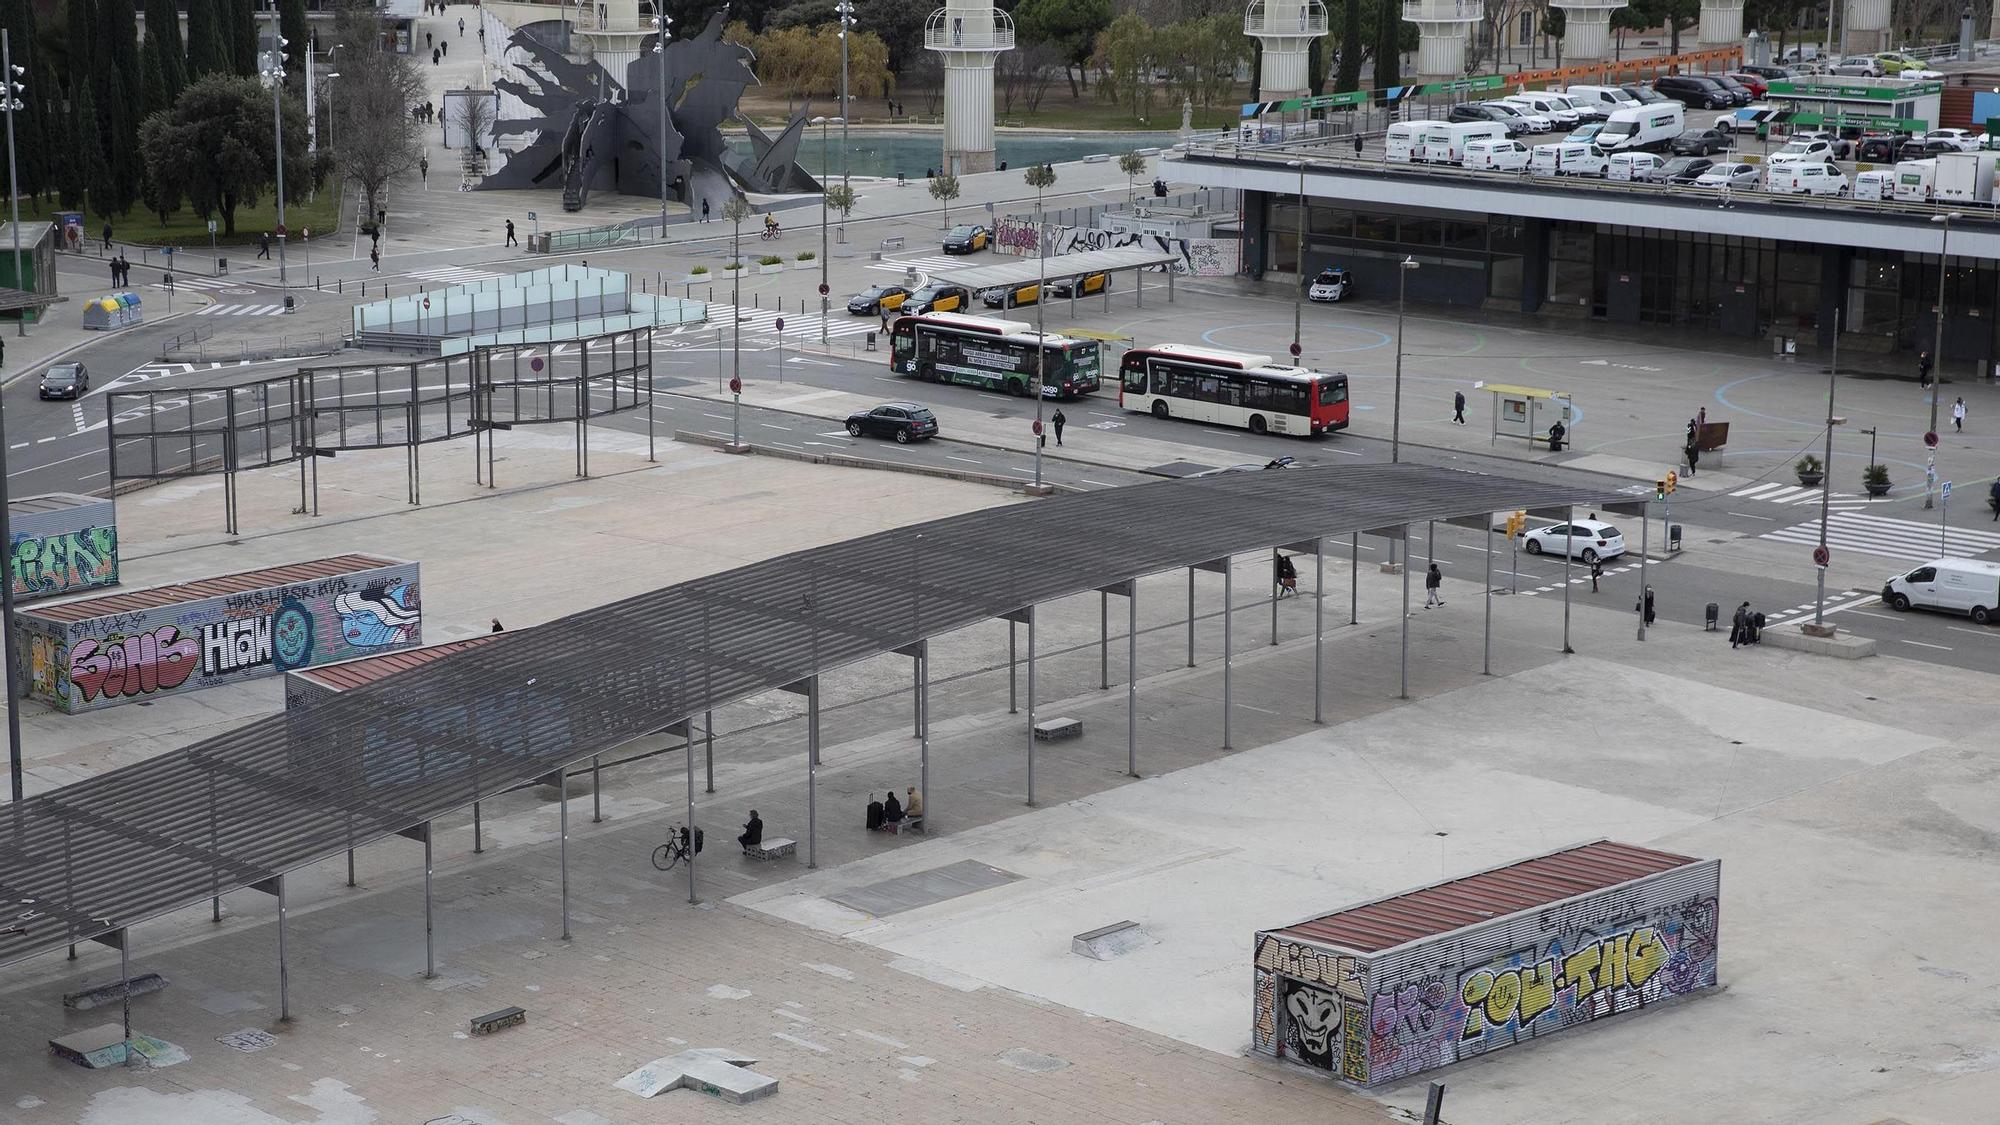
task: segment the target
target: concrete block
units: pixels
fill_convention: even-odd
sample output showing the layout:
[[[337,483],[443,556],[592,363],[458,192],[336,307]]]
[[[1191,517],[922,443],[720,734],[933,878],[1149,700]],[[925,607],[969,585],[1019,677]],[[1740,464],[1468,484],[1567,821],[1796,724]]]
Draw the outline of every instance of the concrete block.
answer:
[[[616,1082],[616,1086],[647,1098],[682,1088],[694,1089],[736,1104],[742,1104],[774,1094],[779,1086],[777,1080],[748,1069],[757,1059],[727,1049],[697,1048],[647,1063]]]
[[[118,1001],[127,993],[127,987],[120,982],[111,982],[106,984],[66,994],[63,998],[64,1007],[74,1010],[87,1010]],[[164,989],[168,982],[158,973],[146,973],[132,978],[129,982],[129,995],[136,997]]]
[[[1809,635],[1803,631],[1799,623],[1767,627],[1762,633],[1761,642],[1771,647],[1851,660],[1876,655],[1876,640],[1843,632],[1831,637],[1818,637]]]
[[[1137,922],[1125,920],[1076,935],[1072,941],[1072,953],[1101,961],[1111,960],[1148,944],[1150,940]]]

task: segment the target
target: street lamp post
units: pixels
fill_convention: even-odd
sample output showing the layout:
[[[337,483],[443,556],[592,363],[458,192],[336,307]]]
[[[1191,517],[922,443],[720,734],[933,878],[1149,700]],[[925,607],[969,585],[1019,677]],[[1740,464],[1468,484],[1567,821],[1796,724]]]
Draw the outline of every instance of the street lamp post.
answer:
[[[1822,490],[1818,547],[1815,554],[1816,596],[1814,619],[1807,631],[1816,636],[1831,636],[1835,631],[1824,623],[1825,583],[1826,565],[1819,560],[1827,558],[1827,542],[1831,484],[1833,477],[1833,433],[1836,426],[1845,424],[1846,419],[1834,414],[1834,401],[1837,384],[1837,344],[1841,325],[1840,310],[1836,308],[1834,323],[1834,355],[1830,364],[1823,465]]]
[[[658,131],[660,198],[660,239],[665,242],[667,235],[669,186],[668,173],[669,164],[667,146],[668,117],[667,108],[667,63],[665,49],[671,19],[663,12],[655,17],[656,41],[652,49],[658,57],[658,101],[659,123]]]
[[[282,110],[282,92],[285,73],[283,66],[283,52],[288,43],[279,32],[280,26],[276,0],[272,0],[270,11],[273,46],[269,69],[261,73],[272,85],[276,172],[276,209],[278,244],[278,263],[281,287],[287,286],[285,204]]]
[[[4,637],[10,784],[12,800],[17,803],[24,799],[23,756],[19,720],[19,694],[17,678],[17,658],[14,642],[14,572],[4,430],[4,414],[0,414],[0,544],[8,544],[5,566],[0,566],[0,637]],[[13,236],[14,284],[26,291],[21,268],[14,116],[21,103],[17,96],[26,88],[15,79],[25,73],[11,64],[11,44],[8,31],[0,28],[0,79],[5,79],[3,88],[7,127],[9,189]],[[19,312],[19,334],[25,337],[26,305]]]
[[[822,248],[820,254],[822,273],[820,293],[822,307],[821,326],[821,340],[823,347],[829,343],[829,297],[830,289],[829,266],[828,225],[826,186],[829,170],[827,125],[834,121],[838,121],[845,125],[845,116],[833,118],[818,115],[809,122],[822,128],[822,209],[821,218]]]
[[[731,344],[732,433],[729,451],[742,452],[744,448],[740,439],[740,397],[741,393],[740,348],[741,325],[743,317],[740,311],[740,281],[743,265],[740,250],[740,236],[741,222],[752,210],[740,192],[733,195],[725,208],[725,217],[732,221],[734,229],[732,240],[732,292],[731,313],[733,322]]]
[[[840,26],[838,34],[841,48],[841,79],[840,112],[838,119],[842,126],[843,161],[842,178],[843,188],[849,186],[849,140],[847,123],[851,116],[849,101],[849,34],[855,23],[854,15],[855,9],[850,0],[837,0],[835,7]]]
[[[1942,224],[1937,302],[1934,313],[1934,345],[1931,352],[1932,368],[1929,374],[1931,388],[1927,436],[1938,434],[1938,404],[1942,373],[1941,351],[1942,327],[1946,312],[1945,291],[1947,279],[1948,243],[1951,221],[1964,217],[1957,211],[1932,216],[1931,222]],[[1934,507],[1937,477],[1936,462],[1936,444],[1930,444],[1928,454],[1923,508],[1927,510]]]
[[[1047,241],[1045,227],[1045,189],[1056,181],[1056,175],[1050,163],[1030,167],[1024,178],[1037,192],[1038,283],[1036,296],[1037,372],[1034,388],[1036,412],[1033,433],[1035,441],[1031,495],[1047,495],[1051,489],[1043,481],[1043,452],[1045,441],[1043,417],[1047,351],[1045,326]]]
[[[1305,243],[1305,160],[1288,161],[1289,166],[1297,168],[1299,179],[1295,233],[1296,240],[1295,255],[1299,277],[1294,293],[1294,337],[1291,345],[1290,354],[1296,362],[1302,354],[1302,303],[1304,288],[1306,282]]]
[[[1406,281],[1408,274],[1420,266],[1412,256],[1406,256],[1398,270],[1398,297],[1392,402],[1392,464],[1400,461],[1400,405],[1402,384],[1403,332],[1405,309]],[[1392,573],[1396,567],[1396,539],[1390,539],[1389,560],[1384,569]]]

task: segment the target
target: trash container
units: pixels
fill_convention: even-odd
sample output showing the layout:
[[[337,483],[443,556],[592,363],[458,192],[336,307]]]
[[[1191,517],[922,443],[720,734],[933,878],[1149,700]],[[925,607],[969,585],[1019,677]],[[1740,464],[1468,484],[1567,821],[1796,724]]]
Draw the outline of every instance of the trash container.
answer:
[[[286,295],[283,302],[283,308],[285,313],[291,313],[295,311],[295,301],[294,297],[290,295]]]
[[[1670,525],[1668,537],[1668,552],[1678,552],[1682,545],[1682,525]]]
[[[228,259],[219,257],[216,261],[216,276],[223,276],[228,274]]]
[[[1706,604],[1705,617],[1705,631],[1717,631],[1719,618],[1719,604],[1711,602]]]
[[[866,333],[865,350],[869,352],[873,352],[877,350],[877,334],[874,330]]]

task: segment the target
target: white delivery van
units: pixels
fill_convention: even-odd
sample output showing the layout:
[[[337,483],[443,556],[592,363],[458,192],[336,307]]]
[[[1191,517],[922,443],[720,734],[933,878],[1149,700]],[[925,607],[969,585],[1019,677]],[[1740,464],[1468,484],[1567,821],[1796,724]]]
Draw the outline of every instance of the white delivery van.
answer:
[[[1684,131],[1686,107],[1677,102],[1666,102],[1615,111],[1597,135],[1596,144],[1605,151],[1661,150]]]
[[[1530,169],[1536,175],[1574,175],[1605,176],[1607,166],[1607,154],[1595,145],[1565,142],[1535,145],[1530,161]]]
[[[1618,152],[1609,155],[1605,174],[1607,179],[1615,181],[1642,181],[1663,163],[1659,155],[1642,152]]]
[[[1506,139],[1497,140],[1481,138],[1467,142],[1464,147],[1463,166],[1470,170],[1519,171],[1527,168],[1530,158],[1530,150],[1519,141]]]
[[[1548,118],[1558,129],[1572,128],[1579,123],[1578,115],[1566,100],[1540,92],[1524,92],[1504,97],[1500,100],[1519,108],[1524,112]]]
[[[1769,165],[1764,186],[1766,191],[1776,194],[1831,196],[1845,195],[1850,187],[1844,174],[1829,163],[1790,162]]]
[[[1892,199],[1894,190],[1894,171],[1876,169],[1857,173],[1853,181],[1852,194],[1857,201],[1880,201]]]
[[[1986,625],[2000,615],[2000,562],[1983,561],[1958,558],[1943,558],[1925,564],[1909,572],[1887,579],[1881,597],[1893,610],[1902,611],[1917,608],[1968,615],[1978,624]]]
[[[1488,139],[1499,140],[1507,139],[1507,128],[1496,122],[1440,122],[1433,124],[1423,132],[1420,159],[1430,163],[1461,164],[1464,159],[1466,144],[1474,140]]]
[[[1418,120],[1394,123],[1388,126],[1384,140],[1386,159],[1391,162],[1406,163],[1422,159],[1422,137],[1427,129],[1444,126],[1445,122],[1434,120]]]
[[[1561,91],[1569,98],[1600,107],[1608,114],[1619,109],[1634,108],[1641,104],[1629,93],[1617,86],[1587,85],[1572,85]]]
[[[1917,160],[1900,161],[1895,168],[1894,200],[1907,202],[1928,202],[1933,196],[1937,162],[1936,157]]]

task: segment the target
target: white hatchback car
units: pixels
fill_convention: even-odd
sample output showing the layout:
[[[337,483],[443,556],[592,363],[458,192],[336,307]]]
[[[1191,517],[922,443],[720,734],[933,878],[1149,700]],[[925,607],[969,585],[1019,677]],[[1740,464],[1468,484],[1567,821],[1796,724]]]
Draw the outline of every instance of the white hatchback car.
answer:
[[[1558,524],[1521,532],[1522,546],[1529,554],[1562,553],[1567,543],[1575,557],[1587,563],[1614,558],[1626,552],[1621,534],[1615,526],[1600,521],[1576,520],[1566,524]]]

